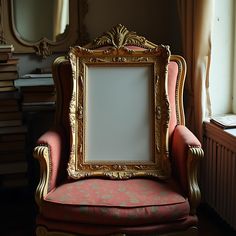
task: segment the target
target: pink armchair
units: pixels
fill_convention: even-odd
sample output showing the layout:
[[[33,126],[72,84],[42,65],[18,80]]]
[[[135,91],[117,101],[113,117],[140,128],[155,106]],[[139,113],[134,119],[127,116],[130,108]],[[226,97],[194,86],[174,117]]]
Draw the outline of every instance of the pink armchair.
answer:
[[[39,211],[37,218],[37,227],[36,232],[37,236],[44,235],[66,235],[70,236],[81,235],[146,235],[156,233],[163,235],[171,233],[183,235],[197,234],[198,220],[196,214],[196,209],[200,200],[200,192],[197,180],[197,171],[198,163],[203,155],[200,142],[185,126],[185,122],[183,106],[183,91],[186,69],[185,60],[179,56],[172,55],[168,67],[168,93],[170,105],[169,140],[169,157],[171,162],[172,172],[170,179],[163,181],[147,178],[137,178],[125,180],[113,180],[101,178],[92,178],[77,180],[68,179],[67,166],[70,154],[70,133],[69,110],[72,86],[72,74],[70,62],[64,57],[57,58],[53,65],[53,76],[55,81],[57,93],[57,104],[55,120],[55,127],[40,137],[34,150],[34,156],[39,160],[41,169],[40,181],[35,196]],[[102,46],[95,39],[92,44],[85,46],[89,48],[98,48]],[[136,50],[141,50],[143,46],[130,43],[127,47]],[[145,47],[153,48],[155,45],[146,40]],[[102,48],[112,46],[108,44]]]

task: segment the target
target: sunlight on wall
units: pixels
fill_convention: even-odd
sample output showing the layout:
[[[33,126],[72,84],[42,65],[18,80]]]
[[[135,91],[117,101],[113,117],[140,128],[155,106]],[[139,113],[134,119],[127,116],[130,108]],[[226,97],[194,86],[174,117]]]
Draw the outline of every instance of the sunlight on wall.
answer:
[[[210,72],[210,90],[212,106],[212,111],[213,115],[232,112],[233,80],[233,51],[232,49],[234,44],[233,37],[234,28],[233,22],[234,0],[215,0],[215,7],[214,26],[212,38],[212,62]]]

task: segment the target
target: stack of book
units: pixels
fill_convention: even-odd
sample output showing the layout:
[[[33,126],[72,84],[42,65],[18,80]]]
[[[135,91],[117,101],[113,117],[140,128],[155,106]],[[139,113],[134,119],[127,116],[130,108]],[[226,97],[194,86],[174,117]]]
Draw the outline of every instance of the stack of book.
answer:
[[[211,117],[210,122],[224,129],[231,129],[236,128],[236,114],[231,114],[230,113],[226,114],[218,115]]]
[[[22,96],[22,107],[23,111],[38,110],[42,109],[42,107],[46,108],[47,107],[49,108],[54,107],[56,99],[56,95],[54,85],[54,83],[52,78],[52,74],[28,74],[23,76],[19,79],[15,81],[15,86],[19,88],[21,92]]]
[[[7,62],[12,56],[12,52],[13,54],[14,49],[13,45],[5,44],[0,44],[0,61],[1,63],[3,62]]]
[[[23,125],[22,116],[22,112],[20,107],[19,98],[20,98],[19,91],[13,91],[9,92],[0,92],[0,186],[12,188],[13,187],[19,187],[19,185],[27,186],[27,169],[26,146],[27,128]]]
[[[14,91],[15,90],[14,83],[14,79],[15,81],[18,77],[18,71],[17,69],[18,59],[13,57],[12,54],[12,53],[14,49],[12,45],[0,45],[0,92],[10,91]]]
[[[9,188],[27,186],[28,181],[27,174],[28,163],[26,157],[26,142],[27,128],[23,124],[22,114],[20,102],[20,94],[14,85],[14,81],[18,78],[18,70],[17,68],[18,60],[12,56],[13,47],[9,45],[0,45],[0,187]]]

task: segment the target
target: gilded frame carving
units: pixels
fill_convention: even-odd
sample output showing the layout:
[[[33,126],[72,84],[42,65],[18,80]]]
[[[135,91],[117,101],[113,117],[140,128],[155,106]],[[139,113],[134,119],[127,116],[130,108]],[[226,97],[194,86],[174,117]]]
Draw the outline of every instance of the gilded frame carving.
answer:
[[[14,53],[34,53],[44,58],[45,58],[55,52],[63,52],[68,51],[70,46],[78,44],[84,44],[87,40],[87,33],[85,29],[85,26],[83,21],[88,8],[87,4],[87,0],[69,0],[69,19],[70,25],[66,31],[65,35],[63,35],[59,40],[55,42],[43,37],[39,40],[35,42],[30,42],[22,39],[20,35],[17,31],[14,23],[13,8],[13,0],[0,0],[0,7],[1,15],[0,17],[1,43],[12,44],[14,47]]]
[[[73,89],[70,107],[71,143],[71,147],[70,160],[68,164],[68,173],[70,177],[76,179],[88,177],[99,176],[114,179],[124,179],[144,176],[157,177],[163,179],[170,177],[170,164],[168,156],[168,127],[170,116],[170,111],[167,93],[167,67],[170,55],[169,47],[161,45],[151,49],[134,50],[118,45],[120,46],[108,48],[103,50],[92,50],[80,47],[72,47],[69,54],[70,61],[72,66],[73,84]],[[87,68],[92,65],[101,66],[106,65],[124,67],[128,65],[136,67],[147,65],[151,65],[153,69],[153,114],[154,132],[154,140],[153,151],[154,155],[153,162],[128,162],[124,161],[120,162],[86,162],[85,156],[86,124],[85,110],[86,92],[85,86],[87,78]]]

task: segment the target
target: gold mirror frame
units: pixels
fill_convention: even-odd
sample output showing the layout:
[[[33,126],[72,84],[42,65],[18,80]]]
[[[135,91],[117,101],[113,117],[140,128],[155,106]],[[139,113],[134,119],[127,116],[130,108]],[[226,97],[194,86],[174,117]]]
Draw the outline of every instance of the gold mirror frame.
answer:
[[[168,156],[168,127],[170,116],[170,111],[167,93],[167,67],[170,55],[169,47],[161,45],[151,49],[135,50],[130,49],[124,46],[121,41],[116,38],[119,43],[112,47],[102,50],[92,50],[80,47],[72,47],[69,54],[73,75],[73,89],[70,108],[71,144],[70,160],[68,164],[68,173],[71,178],[77,179],[96,176],[107,177],[113,179],[125,179],[144,176],[157,177],[164,180],[170,176],[170,164]],[[154,132],[154,142],[153,149],[154,157],[152,162],[130,162],[122,161],[118,162],[110,161],[86,161],[86,142],[86,105],[87,90],[86,86],[88,66],[113,66],[126,67],[127,65],[136,67],[148,64],[153,67],[153,103],[153,114]],[[138,38],[131,32],[132,41]],[[126,29],[119,25],[117,29],[122,29]]]
[[[64,37],[62,37],[59,41],[55,42],[43,37],[39,40],[35,42],[29,42],[22,39],[16,29],[14,21],[13,10],[13,0],[0,0],[0,14],[1,12],[0,21],[0,25],[1,43],[10,44],[14,45],[14,53],[35,53],[40,56],[44,58],[50,55],[55,52],[63,52],[68,51],[70,46],[78,44],[84,44],[86,41],[87,34],[85,31],[85,27],[83,21],[85,15],[87,11],[87,0],[69,0],[69,23],[70,25]]]

